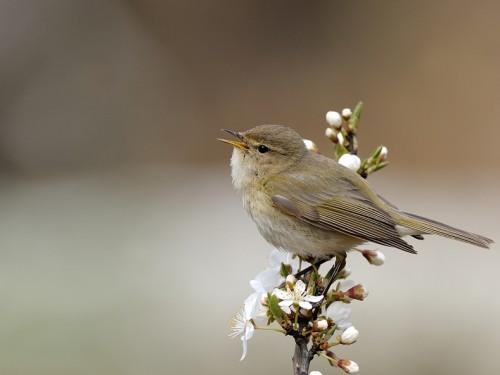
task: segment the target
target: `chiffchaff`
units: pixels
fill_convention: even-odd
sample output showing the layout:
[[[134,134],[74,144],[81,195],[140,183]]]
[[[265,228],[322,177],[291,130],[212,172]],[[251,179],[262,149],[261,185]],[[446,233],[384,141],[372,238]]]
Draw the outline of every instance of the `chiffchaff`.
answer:
[[[407,234],[422,240],[422,234],[434,234],[486,248],[493,243],[491,239],[455,228],[439,222],[402,211],[375,193],[366,180],[353,171],[328,158],[308,150],[299,134],[287,127],[276,125],[261,125],[242,133],[230,130],[222,129],[235,136],[238,140],[219,139],[234,146],[231,162],[233,184],[242,195],[244,205],[264,238],[275,247],[298,255],[305,258],[329,259],[335,256],[337,260],[345,258],[347,251],[367,241],[400,249],[410,253],[416,253],[412,246],[401,238]]]

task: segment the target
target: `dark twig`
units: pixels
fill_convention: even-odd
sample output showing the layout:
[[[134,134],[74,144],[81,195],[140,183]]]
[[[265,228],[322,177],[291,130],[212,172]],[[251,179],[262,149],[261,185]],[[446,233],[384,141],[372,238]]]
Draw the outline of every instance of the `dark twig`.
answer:
[[[308,337],[304,336],[300,333],[302,329],[298,329],[300,330],[294,334],[295,344],[295,349],[293,359],[292,357],[294,375],[309,375],[309,366],[314,356],[315,352],[308,349],[307,345],[308,341]]]

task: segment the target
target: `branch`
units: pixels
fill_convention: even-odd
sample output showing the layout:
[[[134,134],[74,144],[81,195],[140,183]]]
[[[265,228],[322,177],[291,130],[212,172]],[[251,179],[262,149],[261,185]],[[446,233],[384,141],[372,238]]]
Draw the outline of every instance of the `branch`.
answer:
[[[293,365],[294,375],[309,375],[309,366],[315,354],[307,348],[308,339],[299,333],[294,336],[295,340],[295,349],[293,359],[292,357]]]

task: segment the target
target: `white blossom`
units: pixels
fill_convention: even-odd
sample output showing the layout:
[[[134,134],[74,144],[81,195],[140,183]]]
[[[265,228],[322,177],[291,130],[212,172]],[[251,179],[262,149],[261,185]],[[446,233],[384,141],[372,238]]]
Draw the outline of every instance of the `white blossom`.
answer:
[[[338,112],[334,111],[328,111],[326,114],[326,120],[329,125],[339,130],[342,124],[342,118],[340,114]]]
[[[356,155],[355,155],[347,153],[341,156],[338,161],[339,163],[340,164],[354,171],[356,171],[360,168],[361,164],[361,162],[360,158]]]
[[[356,283],[354,280],[350,279],[341,279],[343,280],[339,280],[334,283],[332,289],[340,291],[345,292],[350,289],[357,284]]]
[[[325,319],[317,319],[313,324],[313,329],[318,332],[321,332],[327,329],[328,327],[328,321]]]
[[[336,301],[330,304],[325,313],[325,315],[334,321],[340,329],[345,329],[352,325],[349,321],[348,323],[347,320],[351,314],[351,310],[350,305],[344,303],[340,301]]]
[[[284,277],[280,274],[281,266],[282,264],[289,265],[291,273],[294,274],[298,272],[300,261],[298,257],[290,253],[278,250],[279,249],[273,249],[269,256],[269,267],[259,273],[254,280],[258,280],[267,291],[270,292],[279,285],[284,282]],[[302,266],[304,267],[308,267],[309,263],[303,261]]]
[[[273,249],[269,256],[269,263],[270,267],[275,269],[279,271],[282,263],[288,265],[290,265],[292,274],[297,273],[300,265],[300,261],[299,257],[287,252],[276,249]],[[309,263],[303,262],[306,267],[309,266]]]
[[[241,339],[242,340],[243,352],[240,361],[246,357],[247,351],[247,341],[253,336],[254,330],[254,326],[251,321],[250,314],[251,307],[245,303],[244,307],[240,308],[232,319],[231,324],[230,332],[229,337],[233,338],[241,334],[242,334]]]
[[[322,375],[322,373],[318,371],[312,371],[308,374],[311,375]]]
[[[352,116],[352,112],[350,108],[344,108],[342,111],[342,117],[347,120],[348,119]]]
[[[305,144],[307,149],[310,151],[317,153],[319,152],[319,150],[316,144],[312,141],[307,139],[303,139],[304,144]]]
[[[291,313],[291,306],[293,307],[295,312],[297,306],[306,310],[312,309],[312,303],[317,303],[323,299],[323,295],[316,296],[309,294],[306,290],[306,284],[302,280],[298,280],[293,287],[293,291],[287,284],[286,291],[276,288],[273,292],[281,302],[279,302],[279,305],[284,312],[288,314]]]
[[[325,315],[334,321],[340,329],[346,329],[353,324],[349,323],[347,320],[351,314],[350,304],[347,304],[341,301],[332,302],[326,310]],[[332,286],[332,290],[336,290],[346,292],[357,284],[353,279],[347,279],[345,280],[337,280]]]
[[[269,267],[257,274],[255,278],[249,282],[254,291],[245,301],[244,303],[247,319],[266,320],[267,308],[262,303],[267,296],[267,292],[273,290],[276,286],[281,284],[285,279],[281,276],[280,272],[282,264],[290,266],[289,270],[293,273],[298,272],[300,262],[298,258],[289,253],[275,249],[271,251],[269,258]],[[292,281],[291,284],[295,284],[296,281],[292,274],[287,277]],[[306,268],[309,264],[304,261],[304,265]]]
[[[351,326],[344,330],[344,331],[341,336],[340,342],[343,344],[349,345],[353,343],[357,340],[359,336],[359,331],[353,326]]]
[[[263,299],[267,296],[267,291],[259,280],[255,279],[250,281],[250,284],[255,291],[245,300],[244,305],[248,308],[249,312],[249,317],[252,319],[261,318],[265,318],[267,311],[267,307],[263,306],[262,303]]]
[[[282,283],[284,279],[280,274],[278,269],[271,267],[269,267],[257,274],[254,280],[258,280],[263,286],[267,291],[272,291],[274,288]]]

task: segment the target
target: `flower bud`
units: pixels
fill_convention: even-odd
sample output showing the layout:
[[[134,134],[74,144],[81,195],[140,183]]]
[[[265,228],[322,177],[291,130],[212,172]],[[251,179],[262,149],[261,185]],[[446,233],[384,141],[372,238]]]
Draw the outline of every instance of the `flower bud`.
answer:
[[[353,343],[357,340],[359,336],[359,332],[354,326],[350,326],[343,332],[341,336],[340,341],[342,344],[349,345]]]
[[[319,332],[321,332],[327,329],[328,327],[328,321],[325,319],[319,319],[313,322],[313,330]]]
[[[339,159],[338,162],[344,166],[354,171],[356,171],[360,168],[361,164],[361,162],[360,158],[356,155],[354,155],[346,153],[347,154],[343,154]]]
[[[342,133],[340,131],[337,135],[337,139],[339,144],[342,145],[344,144],[344,137]]]
[[[338,364],[339,358],[331,351],[330,350],[326,350],[325,353],[327,357],[328,360],[332,366],[338,366]]]
[[[385,260],[385,256],[381,251],[375,250],[362,250],[361,252],[362,254],[370,264],[377,266],[383,265]]]
[[[334,111],[328,111],[326,114],[326,120],[329,125],[338,130],[339,129],[341,128],[342,124],[342,118],[340,114],[338,112]]]
[[[319,153],[319,150],[316,144],[312,141],[307,139],[303,139],[304,144],[305,144],[307,149],[313,152],[318,153]]]
[[[285,278],[286,284],[287,284],[291,286],[295,285],[296,281],[297,281],[294,275],[290,274],[286,277],[286,280]]]
[[[338,366],[347,373],[349,374],[358,372],[359,370],[359,366],[353,361],[346,359],[339,359],[337,363]]]
[[[347,108],[346,108],[342,110],[342,116],[346,121],[349,120],[352,115],[352,113],[351,109]]]
[[[318,371],[311,371],[309,375],[322,375],[322,373]]]
[[[368,295],[368,292],[361,284],[357,284],[346,292],[345,293],[349,298],[363,301]]]
[[[325,131],[326,138],[327,136],[332,142],[337,143],[338,143],[338,137],[337,139],[338,132],[336,129],[328,127]]]
[[[387,147],[383,146],[382,146],[381,150],[378,156],[378,161],[381,162],[386,160],[387,159],[388,151]]]

